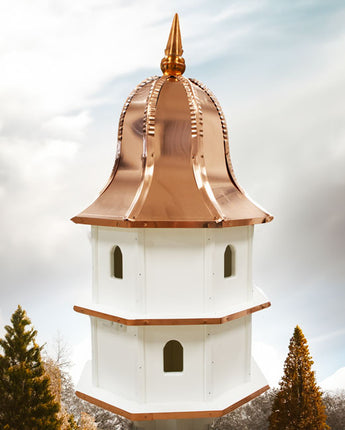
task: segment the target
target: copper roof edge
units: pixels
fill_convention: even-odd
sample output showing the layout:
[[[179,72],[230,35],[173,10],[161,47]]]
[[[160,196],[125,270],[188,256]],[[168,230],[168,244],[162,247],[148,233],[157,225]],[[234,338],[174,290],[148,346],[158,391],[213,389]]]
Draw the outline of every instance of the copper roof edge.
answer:
[[[75,223],[81,224],[124,228],[221,228],[241,226],[260,224],[271,222],[274,218],[272,215],[267,214],[267,216],[259,218],[231,220],[223,219],[219,221],[206,221],[198,220],[188,221],[182,220],[178,221],[156,220],[139,220],[141,221],[130,219],[116,219],[87,216],[80,214],[70,219]]]

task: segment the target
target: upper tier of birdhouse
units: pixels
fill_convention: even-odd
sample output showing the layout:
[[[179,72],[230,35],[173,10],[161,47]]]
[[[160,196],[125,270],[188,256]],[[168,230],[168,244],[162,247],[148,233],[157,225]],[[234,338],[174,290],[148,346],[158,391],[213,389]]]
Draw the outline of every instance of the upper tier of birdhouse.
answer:
[[[246,195],[236,180],[229,155],[229,140],[225,118],[217,100],[210,90],[197,80],[183,77],[185,68],[178,17],[175,15],[164,57],[161,62],[162,76],[154,76],[140,83],[128,97],[120,116],[115,164],[108,183],[93,204],[72,219],[77,223],[115,227],[192,228],[226,227],[247,225],[269,222],[273,217],[254,204]]]

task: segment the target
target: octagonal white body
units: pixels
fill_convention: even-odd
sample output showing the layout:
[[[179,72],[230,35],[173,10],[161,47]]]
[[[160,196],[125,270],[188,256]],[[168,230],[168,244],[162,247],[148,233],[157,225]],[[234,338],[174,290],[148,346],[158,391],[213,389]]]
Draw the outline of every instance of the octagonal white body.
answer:
[[[112,306],[121,314],[146,315],[152,318],[170,316],[176,318],[197,316],[203,314],[207,315],[226,314],[230,306],[245,303],[252,299],[253,290],[252,271],[252,248],[253,226],[246,226],[223,229],[124,229],[105,227],[92,227],[93,267],[94,272],[93,293],[93,303]],[[112,274],[112,253],[115,246],[120,247],[123,258],[123,279],[117,279]],[[224,253],[227,246],[231,246],[232,258],[232,276],[224,278]]]
[[[267,299],[253,286],[252,273],[252,252],[253,226],[247,226],[217,229],[127,229],[92,226],[93,280],[92,303],[82,306],[83,312],[91,315],[92,345],[92,362],[86,368],[78,389],[90,399],[97,399],[107,405],[113,405],[116,410],[130,411],[134,418],[146,413],[170,413],[221,410],[262,389],[266,383],[260,372],[253,363],[251,357],[251,312],[265,306]],[[172,341],[178,346],[180,366],[177,370],[165,368],[165,346]]]

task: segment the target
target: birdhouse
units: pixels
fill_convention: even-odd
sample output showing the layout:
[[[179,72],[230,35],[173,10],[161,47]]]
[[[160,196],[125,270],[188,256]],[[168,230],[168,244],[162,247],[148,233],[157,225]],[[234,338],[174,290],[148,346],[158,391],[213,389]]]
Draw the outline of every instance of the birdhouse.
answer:
[[[221,416],[264,392],[268,387],[264,377],[251,357],[251,338],[252,314],[271,305],[262,292],[254,286],[252,276],[252,248],[254,225],[271,221],[272,217],[249,199],[235,178],[230,158],[228,133],[224,114],[214,94],[201,82],[183,77],[185,67],[178,19],[175,15],[161,67],[163,75],[149,78],[140,83],[127,98],[120,117],[115,162],[109,181],[94,203],[72,219],[77,223],[91,225],[93,270],[92,302],[75,305],[74,310],[91,317],[92,359],[85,367],[76,393],[79,397],[135,421],[137,428],[174,428],[179,429],[206,428],[210,419]]]

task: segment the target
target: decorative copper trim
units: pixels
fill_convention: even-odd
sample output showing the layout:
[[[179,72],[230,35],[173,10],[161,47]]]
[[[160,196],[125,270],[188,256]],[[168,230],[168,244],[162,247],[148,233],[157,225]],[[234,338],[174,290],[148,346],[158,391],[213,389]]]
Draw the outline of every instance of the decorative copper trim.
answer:
[[[230,156],[229,144],[228,131],[226,120],[223,112],[219,102],[211,90],[205,85],[201,82],[193,78],[189,78],[190,81],[204,91],[209,97],[213,103],[217,110],[221,123],[223,135],[223,139],[228,171],[231,178],[240,192],[244,193],[244,191],[239,184],[235,175]]]
[[[192,160],[194,176],[196,182],[204,197],[205,203],[216,222],[220,222],[224,217],[224,216],[221,210],[210,186],[207,175],[204,158],[203,135],[203,123],[202,110],[200,102],[192,87],[190,80],[182,76],[177,78],[182,82],[186,92],[191,116],[191,126],[192,148]]]
[[[270,301],[238,312],[221,317],[197,318],[170,318],[166,319],[156,318],[152,319],[148,318],[142,319],[130,319],[106,313],[90,309],[76,305],[73,308],[76,312],[110,321],[129,326],[164,326],[168,325],[172,326],[185,325],[217,325],[226,323],[243,317],[267,308],[271,306]]]
[[[155,134],[155,121],[156,109],[159,95],[163,85],[167,81],[167,76],[162,76],[153,83],[149,94],[147,98],[144,114],[143,134],[144,142],[143,167],[141,181],[140,185],[134,198],[126,214],[126,219],[134,221],[143,204],[149,190],[152,178],[154,166],[154,151],[151,151],[150,144],[150,140]]]
[[[267,391],[270,387],[267,385],[265,386],[226,408],[221,410],[200,411],[166,412],[133,413],[117,407],[88,395],[79,391],[76,391],[76,395],[81,399],[114,413],[122,416],[133,421],[147,421],[161,419],[176,419],[199,418],[213,418],[220,417],[234,410],[257,397]]]
[[[115,162],[110,176],[106,184],[103,188],[99,194],[100,195],[104,193],[111,183],[116,173],[120,161],[122,138],[124,121],[128,108],[134,97],[139,91],[143,87],[153,81],[157,80],[160,77],[156,76],[152,76],[144,80],[137,85],[132,91],[127,98],[120,115],[118,129],[118,138],[116,146]]]
[[[147,99],[144,113],[143,128],[143,132],[144,136],[147,135],[154,136],[155,132],[155,120],[156,108],[159,94],[163,85],[167,79],[167,76],[162,76],[153,83]]]
[[[127,98],[120,115],[119,121],[118,132],[118,141],[122,142],[122,136],[124,121],[125,116],[128,108],[133,98],[140,89],[147,84],[159,79],[159,77],[157,76],[153,76],[144,80],[136,86],[132,92],[131,92]]]

